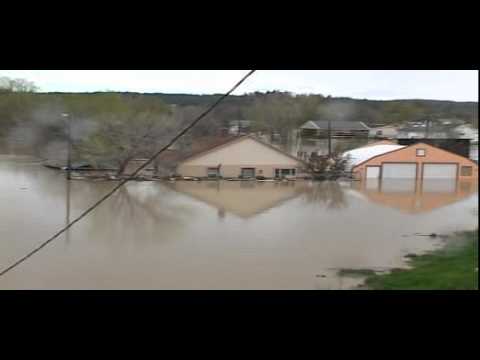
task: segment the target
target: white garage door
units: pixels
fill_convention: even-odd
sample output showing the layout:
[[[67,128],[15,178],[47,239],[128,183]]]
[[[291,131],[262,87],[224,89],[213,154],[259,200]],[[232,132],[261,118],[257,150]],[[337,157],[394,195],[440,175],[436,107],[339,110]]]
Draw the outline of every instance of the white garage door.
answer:
[[[416,164],[405,164],[397,163],[395,164],[382,164],[382,178],[389,179],[416,179]]]
[[[366,169],[366,178],[373,179],[375,179],[379,178],[380,171],[380,167],[378,166],[367,166]]]
[[[423,171],[423,179],[455,179],[457,176],[457,164],[424,164]]]

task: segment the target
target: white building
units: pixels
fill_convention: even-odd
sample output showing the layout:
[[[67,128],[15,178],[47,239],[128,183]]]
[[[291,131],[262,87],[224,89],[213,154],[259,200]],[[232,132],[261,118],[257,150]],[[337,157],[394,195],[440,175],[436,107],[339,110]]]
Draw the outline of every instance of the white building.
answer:
[[[182,176],[203,178],[201,177],[248,178],[254,178],[257,176],[262,176],[268,178],[276,178],[290,176],[298,176],[300,172],[306,165],[299,159],[283,151],[252,136],[246,135],[233,138],[228,140],[222,144],[196,154],[184,160],[178,164],[177,173]]]
[[[406,147],[407,146],[397,145],[393,143],[384,142],[380,141],[382,142],[375,143],[362,147],[345,152],[342,157],[347,160],[346,171],[351,171],[351,169],[357,165],[374,157],[383,154]]]

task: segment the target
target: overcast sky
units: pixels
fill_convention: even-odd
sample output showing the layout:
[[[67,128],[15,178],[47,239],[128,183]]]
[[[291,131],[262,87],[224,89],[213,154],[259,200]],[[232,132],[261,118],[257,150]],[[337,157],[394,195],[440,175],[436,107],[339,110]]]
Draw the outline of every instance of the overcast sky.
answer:
[[[235,94],[242,94],[246,92],[274,90],[288,91],[296,93],[315,93],[325,95],[373,99],[428,99],[466,101],[478,101],[478,71],[473,70],[282,70],[259,70],[237,90]],[[104,91],[108,90],[119,91],[208,94],[225,92],[245,74],[247,70],[0,70],[0,76],[23,78],[35,82],[41,91],[81,92]]]

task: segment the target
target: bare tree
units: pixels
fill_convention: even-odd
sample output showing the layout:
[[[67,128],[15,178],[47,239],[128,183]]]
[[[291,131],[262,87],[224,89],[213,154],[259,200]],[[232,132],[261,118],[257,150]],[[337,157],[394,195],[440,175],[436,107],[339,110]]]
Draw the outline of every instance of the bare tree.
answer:
[[[39,88],[32,82],[25,79],[18,78],[14,79],[7,77],[0,77],[0,93],[11,92],[36,92]]]
[[[118,95],[114,95],[109,99],[110,105],[109,110],[99,115],[95,119],[97,126],[96,131],[78,145],[78,149],[84,157],[98,164],[99,162],[113,164],[118,168],[118,175],[124,174],[130,161],[136,158],[149,157],[163,145],[176,127],[167,107],[156,99],[146,97],[124,98]]]

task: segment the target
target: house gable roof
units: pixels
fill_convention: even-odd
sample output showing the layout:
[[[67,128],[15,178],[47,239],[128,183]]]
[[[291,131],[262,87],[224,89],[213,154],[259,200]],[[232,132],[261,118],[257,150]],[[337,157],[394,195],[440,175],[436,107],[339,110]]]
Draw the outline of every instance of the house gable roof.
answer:
[[[332,120],[330,123],[331,125],[331,129],[335,131],[369,131],[369,129],[363,122],[359,121]],[[321,130],[327,130],[329,125],[328,126],[329,121],[321,120],[315,121],[310,121],[304,124],[303,128],[312,128],[309,124],[314,124],[316,129]]]
[[[376,141],[363,146],[361,148],[369,147],[379,145],[399,145],[395,142],[390,140],[378,140],[380,141]]]
[[[183,159],[180,164],[197,158],[217,150],[242,141],[248,139],[254,140],[256,142],[285,156],[286,156],[300,163],[305,164],[304,161],[279,149],[274,146],[260,140],[251,135],[244,135],[242,136],[237,136],[232,138],[228,138],[226,141],[216,145],[212,147],[191,155]]]

